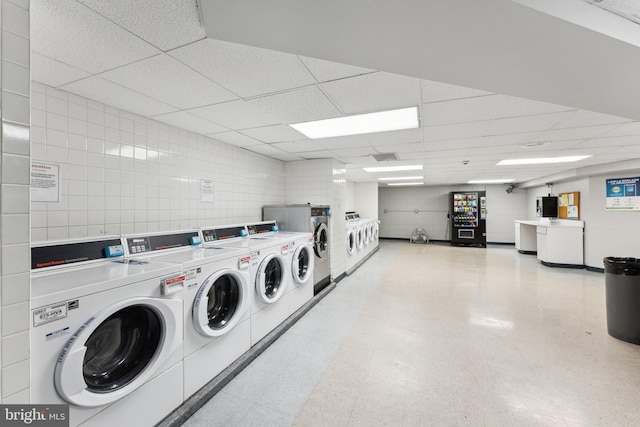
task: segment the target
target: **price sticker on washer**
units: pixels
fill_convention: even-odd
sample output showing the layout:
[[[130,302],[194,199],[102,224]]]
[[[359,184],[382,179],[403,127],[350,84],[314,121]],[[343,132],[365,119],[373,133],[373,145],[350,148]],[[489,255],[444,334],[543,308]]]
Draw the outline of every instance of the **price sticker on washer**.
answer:
[[[260,254],[260,251],[252,251],[250,254],[252,264],[255,265],[258,263]]]
[[[40,326],[40,325],[52,322],[67,317],[67,303],[65,302],[34,310],[33,315],[33,323],[34,327]]]

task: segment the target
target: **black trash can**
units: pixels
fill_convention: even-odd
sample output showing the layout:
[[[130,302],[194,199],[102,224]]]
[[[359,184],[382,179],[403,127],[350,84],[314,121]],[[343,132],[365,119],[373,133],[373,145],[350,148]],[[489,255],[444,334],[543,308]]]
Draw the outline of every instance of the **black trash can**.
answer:
[[[635,344],[640,344],[640,259],[634,258],[628,258],[604,257],[606,302],[607,329],[610,336]]]

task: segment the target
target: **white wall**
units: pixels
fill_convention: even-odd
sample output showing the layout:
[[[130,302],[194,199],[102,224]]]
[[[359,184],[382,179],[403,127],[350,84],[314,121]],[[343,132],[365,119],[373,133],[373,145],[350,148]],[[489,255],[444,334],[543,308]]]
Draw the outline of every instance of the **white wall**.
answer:
[[[489,185],[485,186],[450,186],[379,188],[379,204],[380,236],[390,238],[404,238],[408,239],[415,228],[424,228],[431,240],[450,240],[450,224],[447,216],[449,209],[449,195],[450,191],[469,190],[486,191],[487,199],[487,242],[515,243],[514,219],[520,219],[524,214],[524,208],[526,197],[526,191],[516,189],[510,194],[505,193],[506,185]]]
[[[29,0],[11,1],[3,0],[0,4],[2,43],[0,73],[2,77],[0,102],[2,128],[0,135],[2,173],[0,177],[1,200],[0,204],[1,218],[0,248],[1,254],[0,299],[1,303],[0,330],[0,400],[3,404],[24,403],[29,401],[30,366],[29,329],[30,269],[29,228],[30,157],[29,134],[30,117],[29,106],[30,100],[29,37]]]
[[[552,194],[556,195],[565,192],[580,191],[580,219],[585,222],[584,239],[584,253],[585,265],[596,268],[603,268],[603,258],[609,256],[632,257],[640,257],[640,212],[628,212],[606,211],[606,179],[640,176],[640,170],[626,170],[622,172],[612,172],[605,175],[598,175],[555,184],[552,188]],[[535,200],[537,196],[547,195],[549,192],[547,186],[527,189],[527,210],[529,214],[529,220],[535,218]]]
[[[284,163],[221,142],[33,82],[32,87],[32,160],[61,164],[61,203],[32,203],[31,229],[33,241],[40,241],[113,234],[149,232],[261,220],[261,206],[265,204],[281,203],[284,199]],[[203,203],[200,199],[200,179],[214,180],[214,203]]]
[[[371,182],[365,182],[363,183],[355,183],[354,188],[355,192],[354,196],[355,200],[355,210],[359,213],[361,218],[367,218],[374,219],[378,218],[378,204],[379,190],[377,182],[369,183]]]
[[[343,164],[331,159],[319,159],[315,160],[285,162],[285,171],[286,175],[285,186],[286,204],[299,204],[326,205],[330,206],[332,213],[329,223],[330,231],[330,254],[331,274],[334,279],[346,271],[346,254],[344,250],[345,232],[345,224],[344,217],[347,195],[347,182],[345,178],[345,169]]]

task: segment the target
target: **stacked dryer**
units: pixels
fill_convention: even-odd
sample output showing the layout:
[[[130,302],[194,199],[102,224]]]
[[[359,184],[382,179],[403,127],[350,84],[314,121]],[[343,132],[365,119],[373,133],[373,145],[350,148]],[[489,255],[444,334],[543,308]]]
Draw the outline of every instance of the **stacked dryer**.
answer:
[[[82,424],[95,426],[132,425],[155,425],[183,402],[183,291],[184,279],[179,264],[156,261],[140,261],[123,259],[124,249],[121,237],[106,238],[32,245],[31,300],[31,402],[38,404],[69,404],[71,426]]]
[[[197,230],[183,232],[126,236],[125,241],[128,254],[134,259],[173,262],[180,264],[185,287],[184,297],[184,400],[189,398],[250,348],[251,344],[251,335],[249,317],[252,294],[250,287],[250,254],[247,248],[228,246],[201,246],[202,238]],[[208,241],[236,238],[244,234],[244,226],[231,226],[209,230],[204,239]]]

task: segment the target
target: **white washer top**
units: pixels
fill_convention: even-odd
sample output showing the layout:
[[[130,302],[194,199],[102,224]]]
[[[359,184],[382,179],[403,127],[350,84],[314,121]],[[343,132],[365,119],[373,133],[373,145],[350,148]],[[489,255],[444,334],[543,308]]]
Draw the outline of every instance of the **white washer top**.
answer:
[[[244,256],[249,256],[249,250],[243,247],[222,245],[201,245],[174,251],[170,250],[165,253],[162,252],[146,256],[137,256],[136,259],[143,259],[155,262],[157,261],[179,263],[185,268],[190,268],[196,266],[213,263],[224,260],[236,257],[241,258]]]
[[[173,263],[152,261],[130,260],[121,258],[116,259],[73,265],[48,271],[44,269],[31,272],[31,287],[32,307],[36,307],[61,300],[70,299],[124,286],[151,279],[169,277],[173,275],[178,275],[182,272],[180,265]]]

